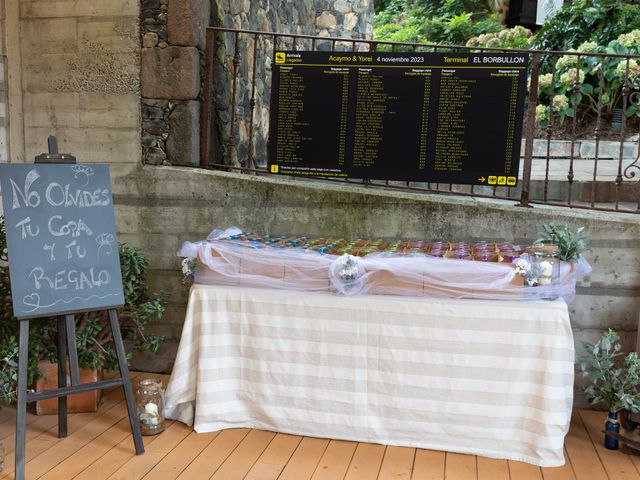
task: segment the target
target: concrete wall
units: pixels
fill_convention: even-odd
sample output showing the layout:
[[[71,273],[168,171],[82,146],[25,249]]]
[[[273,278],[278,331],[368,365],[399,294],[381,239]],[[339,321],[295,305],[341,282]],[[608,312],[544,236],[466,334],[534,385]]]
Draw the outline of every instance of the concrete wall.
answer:
[[[139,5],[137,0],[63,0],[54,2],[39,0],[4,0],[5,6],[2,10],[7,18],[5,32],[8,74],[9,115],[12,121],[10,150],[11,162],[33,161],[35,155],[46,150],[46,139],[49,134],[57,135],[61,150],[75,154],[79,161],[135,164],[140,161],[140,141],[139,58],[138,23]]]
[[[4,0],[0,0],[0,162],[8,162],[7,125],[8,122],[6,101],[5,52],[4,47],[5,17]]]
[[[159,329],[170,338],[157,357],[137,357],[135,367],[167,371],[172,364],[184,317],[187,289],[180,284],[179,260],[175,255],[183,241],[203,239],[213,228],[221,228],[233,225],[256,232],[339,236],[347,238],[408,238],[421,239],[444,238],[460,240],[485,239],[504,239],[527,243],[534,241],[544,223],[566,223],[573,227],[584,225],[590,234],[588,258],[593,267],[593,273],[579,284],[577,297],[570,310],[576,342],[592,341],[609,327],[620,331],[627,349],[633,349],[640,305],[640,219],[637,215],[604,213],[540,207],[529,209],[514,207],[512,202],[487,201],[423,194],[392,192],[333,184],[170,167],[142,167],[114,186],[116,210],[120,240],[140,245],[153,254],[152,284],[171,293],[171,306]]]

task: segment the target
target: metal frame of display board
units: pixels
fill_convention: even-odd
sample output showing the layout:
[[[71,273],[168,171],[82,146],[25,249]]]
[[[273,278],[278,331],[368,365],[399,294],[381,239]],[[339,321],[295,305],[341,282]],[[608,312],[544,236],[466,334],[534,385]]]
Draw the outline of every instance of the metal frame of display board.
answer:
[[[28,340],[29,336],[29,319],[20,319],[19,348],[15,453],[15,480],[23,480],[25,475],[26,410],[27,403],[52,398],[58,398],[58,438],[67,437],[67,395],[121,386],[123,387],[135,448],[136,456],[145,452],[137,417],[135,401],[123,342],[116,309],[112,308],[107,310],[119,367],[120,376],[112,379],[83,384],[80,383],[79,366],[76,344],[75,322],[74,315],[70,314],[59,315],[57,321],[58,379],[58,389],[31,394],[27,389]],[[49,154],[37,155],[35,163],[77,163],[72,155],[58,153],[57,141],[55,137],[48,137]],[[71,385],[67,385],[67,359],[70,366]]]

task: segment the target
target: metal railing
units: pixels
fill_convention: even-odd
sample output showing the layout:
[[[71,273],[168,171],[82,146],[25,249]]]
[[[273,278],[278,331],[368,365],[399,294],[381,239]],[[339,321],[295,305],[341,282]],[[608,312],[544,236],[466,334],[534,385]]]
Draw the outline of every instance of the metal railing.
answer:
[[[451,194],[514,200],[520,205],[542,204],[618,212],[640,213],[640,186],[635,174],[640,173],[638,139],[640,113],[627,117],[631,107],[640,111],[640,55],[528,50],[423,44],[289,34],[212,27],[207,29],[201,139],[201,167],[230,170],[259,175],[266,173],[271,63],[276,50],[411,51],[454,52],[500,52],[521,53],[529,56],[529,81],[523,133],[523,150],[519,186],[481,186],[353,179],[323,179],[327,181],[423,192],[445,192]],[[558,61],[561,57],[564,64],[575,65],[568,70],[574,77],[563,113],[553,102],[559,75]],[[594,66],[591,73],[598,76],[598,84],[583,88],[584,67],[586,63]],[[623,112],[615,129],[607,127],[611,106],[619,106]],[[549,102],[543,109],[537,109],[541,77],[546,85]],[[587,132],[578,121],[578,115],[591,121],[591,127]],[[543,128],[536,126],[536,114],[546,117],[547,125]],[[606,67],[617,64],[616,78],[611,79]],[[612,100],[610,86],[616,84],[616,99]],[[582,102],[588,91],[589,109]]]

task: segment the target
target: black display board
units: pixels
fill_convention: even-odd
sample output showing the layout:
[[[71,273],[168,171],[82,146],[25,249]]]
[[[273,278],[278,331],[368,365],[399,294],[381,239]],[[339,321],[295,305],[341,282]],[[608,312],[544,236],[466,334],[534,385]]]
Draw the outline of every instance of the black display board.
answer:
[[[14,315],[19,319],[104,309],[122,306],[124,301],[108,164],[0,164],[0,181],[7,236]]]
[[[322,176],[448,183],[516,186],[518,174],[528,59],[526,54],[398,53],[372,53],[283,51],[275,53],[272,83],[269,154],[269,172],[288,175]]]

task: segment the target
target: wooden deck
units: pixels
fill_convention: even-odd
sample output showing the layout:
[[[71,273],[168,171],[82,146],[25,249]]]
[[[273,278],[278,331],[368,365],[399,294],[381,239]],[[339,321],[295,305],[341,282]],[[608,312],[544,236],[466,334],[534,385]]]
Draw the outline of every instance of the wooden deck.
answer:
[[[146,453],[135,457],[122,390],[118,388],[105,394],[98,413],[69,415],[69,437],[57,439],[57,416],[28,416],[26,478],[99,480],[104,479],[211,479],[286,480],[372,479],[523,480],[600,480],[640,480],[640,457],[630,457],[619,452],[607,450],[602,446],[604,413],[576,410],[565,445],[566,463],[562,468],[539,468],[525,463],[435,451],[295,436],[257,430],[237,429],[198,435],[182,423],[169,421],[165,432],[157,436],[144,437]],[[15,409],[3,407],[0,411],[0,440],[6,452],[5,469],[0,472],[0,480],[13,478],[15,419]],[[132,374],[137,380],[153,374]]]

